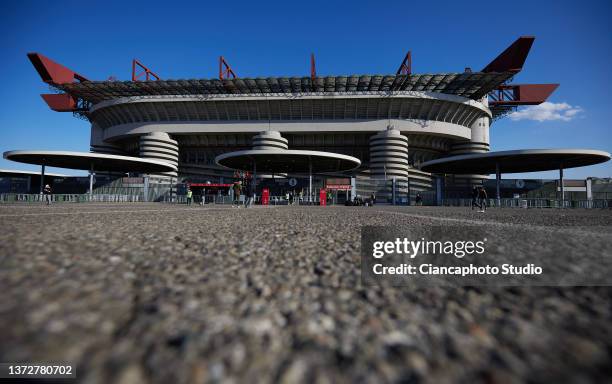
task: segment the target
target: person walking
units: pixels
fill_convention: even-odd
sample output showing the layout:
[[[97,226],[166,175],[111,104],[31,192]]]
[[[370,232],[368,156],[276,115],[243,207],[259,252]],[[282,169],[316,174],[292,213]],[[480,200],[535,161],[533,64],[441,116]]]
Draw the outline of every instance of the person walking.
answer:
[[[193,192],[188,186],[187,191],[187,205],[191,205],[193,196]]]
[[[234,198],[233,207],[235,204],[238,208],[240,205],[240,198],[242,187],[240,183],[241,182],[235,182],[233,186]]]
[[[51,204],[52,196],[52,192],[51,188],[49,184],[46,184],[43,190],[43,198],[47,205],[49,205]]]
[[[477,201],[479,196],[479,191],[476,186],[473,186],[472,193],[471,210],[475,210],[474,209],[475,206],[479,206]],[[481,208],[483,207],[478,207]]]
[[[480,187],[479,190],[478,196],[479,200],[480,212],[486,212],[487,206],[487,194],[485,189],[483,188],[485,187]]]
[[[422,206],[422,197],[419,192],[418,192],[416,196],[415,201],[417,206]]]
[[[253,191],[252,182],[247,182],[245,188],[245,202],[244,204],[245,208],[249,208],[252,204],[253,200]]]

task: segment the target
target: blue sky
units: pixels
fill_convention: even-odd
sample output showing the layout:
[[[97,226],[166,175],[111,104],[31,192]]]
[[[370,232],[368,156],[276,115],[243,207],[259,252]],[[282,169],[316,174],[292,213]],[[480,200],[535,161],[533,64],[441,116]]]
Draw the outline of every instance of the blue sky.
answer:
[[[103,80],[112,75],[125,81],[131,77],[131,58],[137,58],[164,78],[205,78],[217,76],[219,55],[224,55],[240,77],[309,74],[309,54],[316,53],[318,75],[394,73],[407,50],[412,51],[414,73],[459,72],[467,66],[480,70],[520,35],[536,35],[536,40],[523,71],[514,80],[518,83],[561,83],[547,108],[526,111],[521,115],[495,122],[491,129],[492,150],[528,148],[591,148],[612,152],[612,137],[610,123],[610,96],[612,53],[612,2],[601,1],[419,2],[328,1],[282,2],[251,1],[212,2],[158,1],[9,1],[0,3],[0,72],[4,81],[0,91],[0,151],[19,149],[89,150],[89,124],[68,114],[51,112],[38,94],[48,91],[26,57],[26,52],[37,51],[92,79]],[[566,171],[566,178],[612,177],[612,162],[600,165]],[[36,170],[37,168],[0,159],[0,168]],[[541,172],[516,177],[545,178],[556,177],[556,172]],[[58,172],[76,174],[80,172],[54,169]]]

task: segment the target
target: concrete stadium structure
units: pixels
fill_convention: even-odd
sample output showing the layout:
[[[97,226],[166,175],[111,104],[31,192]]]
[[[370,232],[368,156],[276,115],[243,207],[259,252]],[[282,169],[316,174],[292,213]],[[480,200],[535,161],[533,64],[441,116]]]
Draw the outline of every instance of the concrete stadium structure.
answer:
[[[216,164],[214,158],[225,153],[256,148],[263,145],[293,150],[316,150],[352,156],[360,160],[362,165],[355,171],[335,174],[335,177],[352,176],[360,180],[396,179],[410,182],[411,191],[431,190],[432,174],[418,170],[422,163],[447,156],[488,152],[490,148],[489,133],[491,122],[520,105],[534,105],[545,101],[558,85],[554,84],[508,84],[522,68],[534,38],[522,36],[480,71],[465,70],[457,73],[412,74],[410,52],[405,58],[396,74],[382,75],[317,76],[313,65],[310,77],[239,78],[221,57],[219,79],[164,80],[135,60],[132,81],[93,81],[35,52],[28,55],[43,80],[61,93],[42,95],[52,110],[72,113],[91,121],[91,151],[163,160],[178,167],[178,171],[161,173],[156,176],[191,180],[230,181],[234,172]],[[455,175],[448,183],[460,187],[482,182],[486,175]],[[270,137],[253,142],[254,136],[266,131],[280,132],[281,137]],[[136,74],[136,64],[143,70]]]

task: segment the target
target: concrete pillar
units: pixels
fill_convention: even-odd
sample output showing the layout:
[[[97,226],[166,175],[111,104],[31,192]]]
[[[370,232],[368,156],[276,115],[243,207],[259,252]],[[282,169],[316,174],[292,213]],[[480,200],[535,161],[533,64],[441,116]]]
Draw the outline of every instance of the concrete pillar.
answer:
[[[497,163],[496,164],[496,194],[497,206],[501,208],[501,197],[500,193],[501,175],[500,166],[499,162]]]
[[[44,193],[43,192],[44,184],[45,170],[45,166],[44,162],[41,166],[41,170],[40,185],[40,194]]]
[[[95,123],[92,123],[91,127],[90,144],[90,151],[96,153],[100,153],[120,155],[125,155],[125,153],[121,147],[112,143],[104,141],[104,129]]]
[[[281,136],[280,132],[276,131],[264,131],[254,136],[252,142],[254,150],[284,149],[284,150],[288,149],[288,140]],[[259,178],[262,179],[268,179],[276,177],[284,178],[287,177],[287,173],[275,173],[277,174],[260,173]]]
[[[148,201],[149,183],[149,176],[147,175],[144,176],[143,196],[143,201],[147,202]]]
[[[475,120],[470,127],[471,133],[471,137],[469,141],[463,140],[454,142],[448,155],[458,155],[478,153],[485,153],[490,151],[490,140],[489,136],[490,124],[490,117],[483,115]],[[465,189],[466,193],[474,186],[481,186],[484,180],[488,178],[488,175],[465,174],[463,175],[455,175],[453,183],[453,187],[460,189]],[[479,101],[488,106],[486,97]]]
[[[592,208],[593,205],[592,200],[593,202],[592,187],[592,178],[588,177],[585,181],[586,192],[587,206],[588,208]]]
[[[309,203],[310,203],[314,202],[312,200],[312,161],[310,157],[309,158],[309,200],[308,198]]]
[[[378,133],[370,138],[370,171],[373,179],[385,179],[396,178],[403,181],[408,180],[408,138],[400,133],[400,131],[395,129],[390,125],[387,130]]]
[[[280,132],[276,131],[264,131],[253,137],[253,150],[278,149],[288,149],[288,140],[281,136]]]
[[[89,178],[89,190],[90,200],[92,200],[93,194],[93,189],[94,179],[93,181],[94,175],[94,168],[93,164],[91,164]]]
[[[435,178],[436,182],[436,205],[440,207],[443,203],[443,181],[441,176],[438,176]]]
[[[564,184],[563,165],[560,165],[559,173],[559,177],[561,196],[561,208],[564,208],[565,194]]]
[[[165,132],[151,132],[140,137],[140,157],[161,160],[178,167],[179,159],[179,149],[178,142],[174,140]],[[165,177],[177,177],[179,172],[165,172],[154,175]]]

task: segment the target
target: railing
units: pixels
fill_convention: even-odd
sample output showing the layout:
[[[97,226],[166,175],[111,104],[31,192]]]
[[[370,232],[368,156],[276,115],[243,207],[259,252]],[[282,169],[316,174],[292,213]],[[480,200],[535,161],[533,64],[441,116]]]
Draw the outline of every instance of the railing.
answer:
[[[502,198],[500,201],[499,207],[506,208],[587,208],[602,209],[612,207],[612,200],[597,199],[589,200],[567,200],[563,201],[559,199],[529,198]],[[471,207],[472,199],[446,199],[442,201],[444,206],[456,206]],[[487,207],[498,207],[497,200],[498,199],[486,199]]]
[[[499,207],[504,208],[562,208],[603,209],[612,208],[612,200],[603,199],[583,200],[568,200],[537,198],[502,198]],[[144,201],[141,195],[103,194],[52,194],[51,203],[72,203],[105,202],[111,203],[138,202]],[[45,195],[37,194],[0,194],[0,203],[45,203]],[[233,198],[227,195],[219,196],[207,195],[204,200],[204,204],[212,204],[229,205],[233,204]],[[444,199],[443,206],[471,207],[472,199]],[[187,200],[185,195],[165,196],[161,201],[167,203],[186,204]],[[307,202],[307,195],[301,198],[295,197],[292,205],[319,205],[318,196],[313,196],[312,202]],[[289,201],[283,196],[270,196],[268,205],[289,205]],[[493,199],[486,199],[487,207],[498,207],[497,200]],[[193,204],[202,204],[202,196],[194,196]],[[254,200],[254,204],[260,204],[262,195],[257,195]],[[244,196],[241,196],[240,204],[244,204]]]
[[[96,194],[92,195],[88,194],[54,194],[49,195],[52,203],[74,203],[97,202],[138,202],[142,201],[142,196],[138,195],[101,194]],[[0,203],[46,203],[45,195],[37,194],[0,194]]]
[[[233,197],[225,195],[221,196],[216,195],[214,196],[210,195],[203,197],[195,194],[192,199],[192,204],[197,205],[204,203],[205,204],[213,204],[228,205],[235,204],[233,198]],[[187,204],[187,197],[184,195],[178,195],[173,197],[165,197],[160,201],[167,203]],[[300,199],[299,197],[295,197],[293,201],[293,205],[318,205],[319,201],[318,196],[313,198],[311,204],[307,200],[307,196],[304,196]],[[289,205],[289,200],[284,196],[269,196],[269,205]],[[261,204],[261,195],[257,195],[254,200],[255,204]],[[242,195],[240,199],[240,204],[244,204],[244,195]]]

